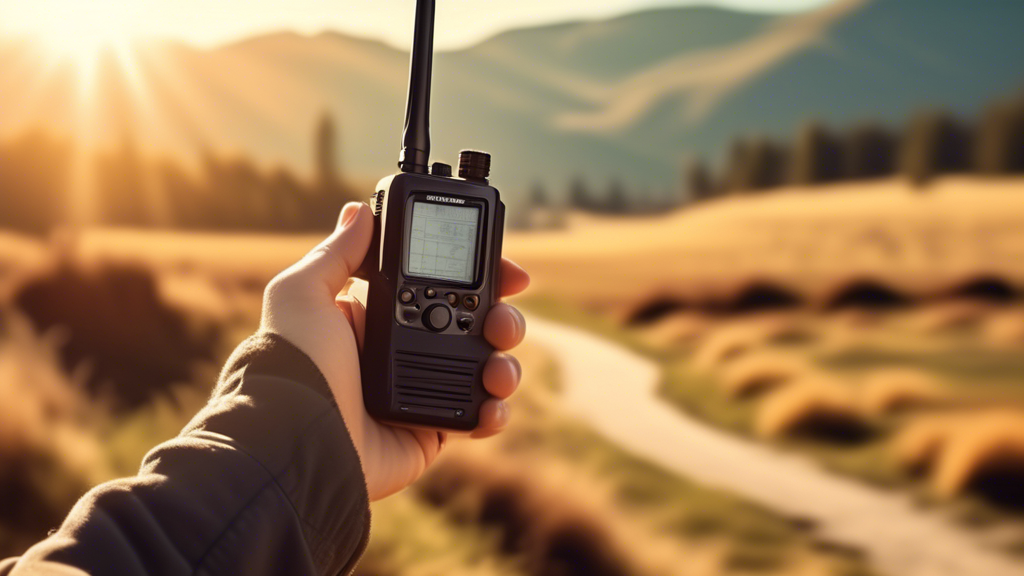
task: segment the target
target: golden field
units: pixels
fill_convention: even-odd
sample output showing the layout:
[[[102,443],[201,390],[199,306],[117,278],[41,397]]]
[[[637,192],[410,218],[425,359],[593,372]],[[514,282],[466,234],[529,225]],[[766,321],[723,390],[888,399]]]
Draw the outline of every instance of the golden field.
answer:
[[[727,431],[755,445],[778,448],[866,486],[911,494],[923,507],[949,511],[966,530],[998,530],[989,548],[1011,559],[1024,547],[1024,519],[1004,487],[1024,465],[1020,430],[1024,430],[1024,307],[1018,299],[992,301],[956,289],[979,279],[997,279],[1010,290],[1024,283],[1024,187],[1020,181],[947,178],[922,191],[896,180],[724,198],[661,216],[617,218],[569,213],[565,228],[507,233],[504,252],[531,272],[535,284],[518,303],[532,313],[582,328],[645,357],[660,370],[660,399],[710,428]],[[7,491],[29,504],[0,519],[2,552],[14,554],[49,528],[88,485],[132,470],[149,446],[174,434],[202,401],[223,358],[256,325],[263,285],[320,240],[312,235],[230,234],[97,229],[57,233],[44,241],[6,234],[0,243],[0,384],[9,400],[0,405],[0,470]],[[454,442],[435,470],[414,488],[374,506],[374,538],[360,573],[368,575],[493,574],[758,574],[847,575],[881,573],[870,552],[818,533],[808,519],[792,517],[648,461],[626,449],[567,408],[558,352],[529,338],[519,352],[527,373],[510,431],[494,440]],[[883,309],[836,295],[867,281],[901,296]],[[95,341],[140,341],[141,369],[117,373],[118,352]],[[789,294],[793,301],[747,299],[751,289]],[[168,355],[191,369],[169,377],[162,367]],[[118,307],[119,295],[131,294],[134,308]],[[125,396],[120,386],[153,391]],[[32,508],[48,511],[28,522]]]

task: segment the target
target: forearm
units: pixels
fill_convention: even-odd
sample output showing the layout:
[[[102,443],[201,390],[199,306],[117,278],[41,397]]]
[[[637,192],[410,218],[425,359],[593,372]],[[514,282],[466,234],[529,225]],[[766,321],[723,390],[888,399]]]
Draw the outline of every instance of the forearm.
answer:
[[[245,342],[228,363],[210,402],[177,437],[148,453],[137,476],[101,485],[83,497],[57,532],[28,551],[16,564],[8,567],[11,575],[49,573],[54,566],[75,567],[92,574],[334,574],[350,571],[365,545],[369,526],[367,497],[359,460],[329,389],[312,361],[280,337],[263,335]]]

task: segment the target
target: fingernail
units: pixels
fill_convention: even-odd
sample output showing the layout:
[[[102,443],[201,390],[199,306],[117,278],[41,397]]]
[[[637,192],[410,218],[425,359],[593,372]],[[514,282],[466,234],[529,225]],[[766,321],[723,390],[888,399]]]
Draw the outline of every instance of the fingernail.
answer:
[[[515,365],[515,362],[510,358],[507,364],[510,371],[511,382],[513,382],[513,384],[517,384],[519,382],[519,378],[518,371]]]
[[[515,382],[517,383],[521,382],[522,374],[522,369],[521,364],[515,356],[509,356],[511,363],[513,367]]]
[[[341,228],[347,228],[355,219],[360,211],[360,204],[356,202],[353,202],[346,204],[342,211],[339,219]]]
[[[519,310],[514,307],[512,309],[516,316],[517,332],[517,337],[520,339],[525,338],[526,332],[526,322],[525,318]]]

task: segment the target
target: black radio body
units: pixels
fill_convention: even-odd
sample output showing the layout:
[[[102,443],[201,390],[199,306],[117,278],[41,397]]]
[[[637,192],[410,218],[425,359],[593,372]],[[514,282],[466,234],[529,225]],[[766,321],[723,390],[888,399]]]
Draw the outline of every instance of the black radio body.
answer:
[[[461,151],[458,177],[452,177],[450,165],[436,163],[428,168],[429,146],[428,118],[434,1],[418,0],[405,131],[399,165],[401,172],[381,179],[371,200],[375,224],[370,250],[356,275],[368,281],[365,340],[361,356],[362,385],[365,407],[376,420],[392,424],[454,430],[471,430],[478,425],[480,404],[489,397],[482,384],[483,365],[494,350],[482,335],[486,314],[498,298],[504,208],[497,190],[488,183],[490,156],[474,150]]]

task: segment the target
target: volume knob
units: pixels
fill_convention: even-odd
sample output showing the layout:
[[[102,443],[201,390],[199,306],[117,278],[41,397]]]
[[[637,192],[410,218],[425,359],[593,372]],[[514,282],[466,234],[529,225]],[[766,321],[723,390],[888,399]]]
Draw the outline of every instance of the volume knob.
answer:
[[[482,151],[472,150],[462,150],[459,154],[459,162],[458,171],[459,177],[469,180],[481,181],[486,183],[489,176],[490,164],[491,159],[490,154]]]

